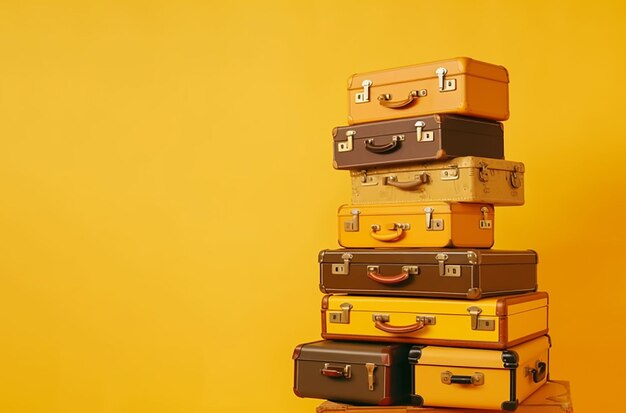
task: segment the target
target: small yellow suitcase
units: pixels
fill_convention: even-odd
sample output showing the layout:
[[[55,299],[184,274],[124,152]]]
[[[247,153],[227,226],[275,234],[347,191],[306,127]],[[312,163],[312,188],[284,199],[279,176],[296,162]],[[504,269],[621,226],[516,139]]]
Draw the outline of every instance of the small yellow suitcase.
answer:
[[[389,168],[376,168],[358,171],[351,171],[352,187],[352,204],[373,204],[444,201],[449,202],[461,202],[484,203],[501,206],[524,205],[524,184],[523,177],[525,168],[523,163],[497,159],[468,156],[449,160]]]
[[[451,59],[391,69],[355,74],[349,79],[348,86],[349,111],[348,122],[354,124],[434,114],[452,113],[474,117],[502,121],[509,118],[508,85],[509,79],[507,71],[504,67],[464,57]]]
[[[339,208],[338,215],[338,241],[341,246],[349,248],[422,247],[463,247],[490,248],[494,242],[494,210],[491,204],[432,202],[430,203],[382,204],[362,205],[344,205]]]
[[[489,409],[515,410],[521,402],[537,390],[546,382],[549,369],[549,353],[550,341],[547,335],[523,343],[502,351],[468,348],[457,348],[433,346],[414,346],[409,353],[409,362],[413,364],[411,404],[420,406]]]
[[[391,342],[395,343],[406,342],[418,344],[497,349],[504,349],[548,333],[548,295],[545,291],[521,294],[486,298],[470,302],[463,300],[451,299],[336,295],[326,295],[322,301],[322,335],[323,339],[358,341]]]

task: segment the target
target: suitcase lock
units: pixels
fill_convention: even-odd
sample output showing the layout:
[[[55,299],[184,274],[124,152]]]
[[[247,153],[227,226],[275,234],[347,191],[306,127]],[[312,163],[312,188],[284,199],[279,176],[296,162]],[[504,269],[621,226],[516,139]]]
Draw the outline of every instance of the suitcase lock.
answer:
[[[491,229],[492,227],[492,220],[488,219],[489,208],[485,206],[482,206],[480,210],[482,215],[482,219],[479,222],[479,228],[482,229]]]
[[[358,209],[353,209],[351,212],[352,218],[349,220],[344,222],[344,231],[347,232],[358,232],[359,230],[359,218],[360,210]]]
[[[342,254],[341,259],[343,260],[343,264],[340,264],[336,263],[331,265],[331,273],[334,275],[347,275],[349,274],[350,262],[353,257],[354,256],[350,253],[346,253]]]
[[[426,231],[442,231],[444,228],[444,223],[443,219],[433,219],[432,214],[435,208],[429,207],[424,208],[426,223]]]
[[[517,189],[521,187],[521,180],[519,176],[519,174],[521,171],[521,169],[519,165],[515,165],[513,171],[511,171],[510,178],[510,185],[515,189]]]
[[[355,103],[359,104],[360,103],[366,103],[370,101],[369,92],[369,90],[373,82],[370,80],[363,80],[361,84],[363,88],[363,92],[356,93],[355,98]]]
[[[476,372],[471,375],[454,375],[449,371],[445,371],[441,373],[441,382],[448,385],[451,384],[463,384],[470,385],[479,386],[484,384],[484,373]]]
[[[366,363],[365,366],[367,371],[368,381],[368,390],[373,392],[374,388],[374,371],[376,367],[377,366],[373,363]]]
[[[470,313],[471,321],[471,330],[491,331],[495,331],[495,321],[488,319],[482,319],[478,317],[483,310],[479,307],[475,306],[471,306],[466,309]]]
[[[445,79],[445,75],[447,74],[447,70],[443,67],[438,67],[435,72],[438,78],[438,87],[440,92],[444,92],[456,90],[456,79]]]
[[[432,131],[423,131],[423,127],[426,125],[424,121],[416,121],[414,127],[415,125],[416,131],[416,138],[418,142],[432,142],[434,139],[434,132]]]
[[[341,152],[345,152],[352,151],[353,149],[353,138],[356,134],[356,131],[352,130],[348,130],[347,132],[346,130],[346,141],[342,141],[337,143],[337,151],[341,153]]]
[[[330,323],[346,324],[350,324],[350,310],[354,307],[348,303],[343,303],[340,305],[341,311],[339,312],[330,312],[329,319]]]

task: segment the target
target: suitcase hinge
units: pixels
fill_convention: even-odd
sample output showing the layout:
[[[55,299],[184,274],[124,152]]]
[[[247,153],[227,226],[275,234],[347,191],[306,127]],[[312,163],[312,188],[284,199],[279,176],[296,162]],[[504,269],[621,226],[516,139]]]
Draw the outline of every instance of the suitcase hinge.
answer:
[[[337,143],[337,151],[341,153],[341,152],[345,152],[352,151],[353,147],[353,138],[355,134],[356,136],[356,131],[352,130],[348,130],[347,132],[346,130],[346,141],[342,141]]]
[[[441,179],[442,181],[451,180],[455,180],[459,179],[459,170],[457,166],[453,166],[453,167],[447,169],[443,169],[441,172]]]
[[[360,210],[354,208],[351,212],[352,217],[349,221],[345,221],[344,224],[344,231],[347,232],[358,232],[359,230],[359,218]]]
[[[365,366],[367,371],[368,383],[368,390],[373,392],[374,388],[374,372],[377,366],[373,363],[366,363]]]
[[[447,70],[443,67],[438,67],[435,72],[438,78],[438,87],[440,92],[444,92],[456,90],[456,79],[445,79],[445,75],[447,74]]]
[[[492,227],[492,220],[488,219],[489,208],[485,206],[484,205],[481,209],[482,218],[479,222],[479,228],[482,229],[491,229]]]
[[[483,319],[479,318],[480,313],[482,313],[482,308],[475,306],[471,306],[466,309],[470,313],[471,321],[471,330],[491,331],[495,330],[495,320]]]
[[[488,172],[488,165],[484,162],[480,162],[478,166],[479,166],[479,180],[482,182],[487,182],[489,178]]]
[[[346,324],[350,324],[350,311],[353,307],[351,304],[347,303],[340,304],[341,312],[330,312],[330,316],[329,319],[330,323]]]
[[[432,216],[435,208],[429,207],[424,208],[426,224],[426,231],[442,231],[444,228],[444,223],[443,219],[433,219]]]
[[[335,275],[348,275],[349,273],[350,262],[353,257],[354,256],[350,253],[346,253],[342,254],[341,259],[343,260],[343,264],[332,264],[332,268],[331,273]]]
[[[416,138],[418,142],[432,142],[434,139],[434,132],[432,131],[423,131],[423,127],[425,126],[425,122],[423,121],[418,121],[415,123],[416,131]]]
[[[362,103],[366,103],[370,101],[370,97],[369,90],[373,82],[370,80],[364,80],[361,84],[363,88],[363,92],[356,93],[355,97],[355,101],[357,104]]]
[[[519,174],[521,171],[521,169],[519,165],[515,165],[513,171],[511,171],[510,178],[510,185],[515,189],[516,189],[520,188],[521,184],[521,180],[519,176]]]

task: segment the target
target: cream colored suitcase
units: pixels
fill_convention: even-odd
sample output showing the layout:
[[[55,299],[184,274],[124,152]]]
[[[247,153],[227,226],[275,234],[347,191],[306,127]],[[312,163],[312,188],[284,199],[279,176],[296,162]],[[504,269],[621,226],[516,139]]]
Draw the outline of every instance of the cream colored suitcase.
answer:
[[[450,202],[461,202],[484,203],[500,206],[524,205],[524,163],[505,160],[476,157],[458,157],[450,160],[392,168],[377,168],[359,171],[351,171],[352,185],[352,204],[374,204],[445,201]]]
[[[423,344],[460,347],[503,349],[548,333],[548,295],[545,291],[523,294],[485,298],[471,302],[455,299],[418,298],[338,295],[326,295],[322,301],[322,338],[336,340],[364,341]]]
[[[503,121],[509,118],[508,85],[509,80],[507,70],[503,67],[465,57],[451,59],[391,69],[355,74],[349,80],[348,88],[349,110],[348,123],[353,124],[434,114],[453,113],[473,117]]]
[[[490,248],[494,242],[494,207],[488,204],[432,202],[430,203],[382,204],[366,205],[344,205],[339,208],[338,221],[339,244],[344,247],[353,248],[441,247],[463,247]]]
[[[489,409],[515,410],[521,402],[542,386],[547,380],[549,368],[549,355],[550,341],[548,336],[543,336],[504,350],[490,350],[470,348],[458,348],[434,346],[414,346],[408,356],[413,368],[411,403],[420,406]]]

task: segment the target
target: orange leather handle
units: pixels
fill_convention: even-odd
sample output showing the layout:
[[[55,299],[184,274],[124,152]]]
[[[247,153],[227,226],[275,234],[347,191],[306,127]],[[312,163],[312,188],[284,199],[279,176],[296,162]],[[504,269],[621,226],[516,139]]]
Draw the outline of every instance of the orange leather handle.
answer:
[[[369,278],[379,283],[386,284],[395,284],[403,282],[409,278],[409,273],[408,269],[404,269],[400,274],[392,276],[385,276],[381,275],[378,271],[374,269],[375,270],[368,270],[367,274],[368,278]]]
[[[369,151],[375,153],[386,153],[392,151],[398,147],[400,143],[400,140],[392,138],[392,139],[389,143],[381,145],[376,145],[373,139],[369,139],[365,140],[365,148]]]
[[[397,240],[402,237],[404,229],[400,227],[396,227],[391,233],[387,234],[378,234],[374,228],[370,232],[370,236],[375,239],[382,242],[392,242]]]
[[[401,182],[397,181],[394,179],[390,179],[390,177],[386,177],[383,182],[384,185],[388,185],[404,190],[408,190],[415,189],[424,184],[428,181],[427,175],[423,174],[418,176],[415,180],[411,181]]]
[[[390,100],[390,95],[386,94],[383,94],[378,97],[379,104],[384,107],[392,109],[400,109],[411,104],[416,100],[418,96],[418,91],[414,90],[409,93],[407,98],[403,100],[393,101]]]
[[[395,334],[401,334],[412,333],[421,330],[425,326],[424,322],[420,321],[410,325],[404,326],[396,326],[390,325],[383,321],[377,319],[375,322],[375,327],[378,329],[388,333]]]

